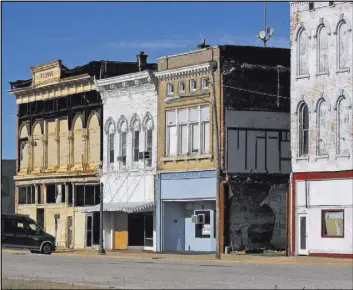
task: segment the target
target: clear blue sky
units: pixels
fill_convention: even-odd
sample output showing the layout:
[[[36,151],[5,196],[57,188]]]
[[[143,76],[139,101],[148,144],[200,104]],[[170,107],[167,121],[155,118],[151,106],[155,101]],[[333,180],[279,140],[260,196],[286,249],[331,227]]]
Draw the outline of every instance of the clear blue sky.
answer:
[[[2,116],[2,159],[15,159],[16,117],[15,97],[7,93],[9,86],[8,82],[20,79],[27,79],[31,77],[29,67],[56,59],[62,59],[64,65],[70,68],[77,65],[82,65],[92,60],[108,60],[135,61],[136,55],[141,49],[149,55],[148,59],[151,63],[161,56],[193,50],[203,37],[207,38],[207,43],[213,45],[223,44],[262,45],[255,35],[263,28],[263,2],[257,2],[198,2],[164,2],[160,3],[122,2],[52,2],[21,2],[7,2],[2,4]],[[289,47],[289,2],[267,2],[267,24],[275,28],[275,33],[267,46]]]

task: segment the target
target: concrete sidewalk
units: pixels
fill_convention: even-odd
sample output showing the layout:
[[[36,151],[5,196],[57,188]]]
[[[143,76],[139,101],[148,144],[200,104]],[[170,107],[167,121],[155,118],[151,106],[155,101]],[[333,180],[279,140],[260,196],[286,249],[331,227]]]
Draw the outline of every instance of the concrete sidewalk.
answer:
[[[105,255],[98,255],[96,250],[91,249],[77,250],[58,249],[57,252],[53,253],[54,256],[75,256],[86,257],[109,258],[121,258],[144,259],[159,259],[176,260],[205,261],[217,261],[214,254],[177,254],[179,253],[172,254],[136,251],[132,251],[128,250],[124,251],[107,251]],[[297,256],[293,257],[279,256],[268,256],[237,254],[228,254],[226,255],[222,255],[220,262],[237,263],[275,264],[306,264],[322,266],[348,266],[353,267],[353,260],[351,259],[328,258]],[[29,252],[24,250],[13,250],[3,249],[2,252],[23,253]]]

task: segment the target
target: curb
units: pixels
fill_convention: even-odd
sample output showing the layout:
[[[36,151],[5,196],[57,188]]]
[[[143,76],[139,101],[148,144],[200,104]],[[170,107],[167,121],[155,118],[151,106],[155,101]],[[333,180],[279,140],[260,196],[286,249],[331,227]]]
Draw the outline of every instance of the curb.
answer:
[[[51,254],[54,256],[64,256],[87,257],[105,258],[126,259],[141,259],[158,260],[181,261],[215,262],[230,263],[267,264],[272,264],[303,265],[326,266],[348,266],[352,267],[353,265],[351,260],[327,260],[327,258],[321,258],[314,260],[303,258],[303,260],[299,260],[295,257],[269,257],[238,255],[225,255],[221,260],[217,260],[213,257],[202,257],[198,256],[166,255],[155,253],[145,254],[131,253],[108,252],[104,255],[100,255],[91,250],[64,250]],[[26,250],[16,250],[2,249],[2,252],[22,254],[30,253]]]

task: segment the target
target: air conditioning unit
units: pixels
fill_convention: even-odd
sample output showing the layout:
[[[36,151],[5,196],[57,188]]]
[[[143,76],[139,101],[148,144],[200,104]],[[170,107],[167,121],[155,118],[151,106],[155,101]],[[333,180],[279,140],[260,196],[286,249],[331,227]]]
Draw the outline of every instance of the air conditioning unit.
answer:
[[[197,215],[193,215],[191,216],[192,222],[192,223],[199,224],[204,224],[205,222],[205,215],[203,214],[199,214]]]

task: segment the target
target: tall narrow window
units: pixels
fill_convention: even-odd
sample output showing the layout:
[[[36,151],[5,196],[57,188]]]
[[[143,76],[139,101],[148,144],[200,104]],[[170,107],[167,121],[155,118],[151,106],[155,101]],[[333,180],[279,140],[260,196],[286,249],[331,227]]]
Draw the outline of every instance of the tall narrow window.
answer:
[[[196,80],[190,80],[189,83],[189,88],[191,92],[196,91],[197,87],[196,89]]]
[[[139,161],[139,137],[140,135],[138,122],[136,120],[133,126],[132,136],[133,154],[133,162],[136,163]]]
[[[309,10],[313,10],[314,8],[314,2],[309,2]]]
[[[148,157],[146,161],[146,165],[149,167],[153,166],[152,165],[152,153],[153,135],[152,120],[148,120],[146,123],[145,128],[146,126],[145,135],[145,151],[148,152]]]
[[[181,109],[183,110],[179,110],[179,119],[178,132],[179,134],[178,139],[179,143],[178,150],[179,155],[186,155],[188,152],[188,125],[188,113],[186,109]]]
[[[309,119],[308,108],[307,104],[303,102],[299,108],[299,156],[305,156],[308,154],[309,144]]]
[[[324,99],[320,99],[318,104],[317,115],[317,155],[324,155],[328,154],[327,147],[327,143],[328,137],[327,133],[329,130],[329,125],[328,120],[329,122],[328,109],[327,103]]]
[[[177,154],[177,137],[176,118],[176,114],[175,110],[171,110],[166,112],[166,156],[173,156]]]
[[[121,123],[120,130],[120,134],[119,139],[120,137],[119,143],[120,147],[119,152],[119,158],[121,168],[126,166],[126,150],[127,146],[126,142],[127,132],[127,123],[128,122],[124,121]]]
[[[341,96],[337,104],[337,126],[336,130],[337,138],[336,136],[337,142],[337,151],[338,155],[344,154],[348,153],[349,149],[348,147],[349,135],[349,111],[346,105],[346,100],[344,96]]]
[[[349,64],[349,42],[350,38],[349,35],[348,26],[345,21],[341,21],[341,22],[338,27],[337,37],[338,53],[338,68],[340,69],[344,69],[348,68]]]
[[[199,107],[195,107],[197,108],[190,108],[189,115],[189,126],[190,146],[190,150],[191,154],[197,154],[199,153],[200,145],[200,135],[199,116]]]
[[[298,52],[297,56],[298,60],[297,69],[297,75],[301,76],[309,74],[308,65],[308,35],[306,30],[302,29],[299,33],[298,40]]]
[[[317,63],[318,73],[323,73],[328,72],[328,39],[327,28],[323,25],[321,25],[318,32],[317,37]]]
[[[114,135],[115,134],[111,133],[109,135],[109,163],[114,163]]]
[[[202,149],[201,147],[202,153],[209,153],[210,151],[210,110],[209,106],[204,106],[206,107],[201,107],[201,143]]]
[[[174,91],[173,84],[169,83],[167,85],[167,95],[173,95]]]

